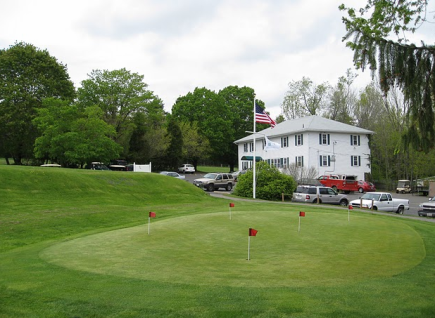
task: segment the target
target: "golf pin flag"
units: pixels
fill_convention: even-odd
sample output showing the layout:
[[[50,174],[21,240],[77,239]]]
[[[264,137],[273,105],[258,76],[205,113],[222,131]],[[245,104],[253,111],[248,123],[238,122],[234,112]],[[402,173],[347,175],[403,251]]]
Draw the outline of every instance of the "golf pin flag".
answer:
[[[232,218],[231,208],[235,207],[234,206],[234,203],[230,202],[232,203],[229,203],[229,215],[230,221]]]
[[[349,205],[348,208],[349,210],[353,210],[353,206],[351,205]]]
[[[353,210],[353,206],[352,205],[348,205],[348,223],[350,220],[350,210]]]
[[[251,236],[256,236],[256,235],[258,231],[252,228],[249,228],[248,244],[248,260],[250,260],[250,240]]]
[[[298,232],[300,232],[301,226],[301,217],[305,217],[305,212],[301,211],[299,213],[299,221],[298,228]]]
[[[148,236],[150,233],[150,228],[151,218],[155,218],[156,217],[156,213],[151,211],[149,212],[148,225]]]

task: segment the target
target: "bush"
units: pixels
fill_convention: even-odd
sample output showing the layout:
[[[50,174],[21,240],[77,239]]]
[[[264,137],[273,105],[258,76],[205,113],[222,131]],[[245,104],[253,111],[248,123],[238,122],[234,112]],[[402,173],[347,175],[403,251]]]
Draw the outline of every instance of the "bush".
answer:
[[[292,177],[281,173],[279,171],[276,167],[270,166],[265,162],[260,162],[256,164],[256,198],[268,200],[280,200],[283,193],[291,196],[293,192],[296,188],[297,184]],[[252,197],[253,191],[253,171],[251,170],[244,174],[239,176],[237,186],[235,187],[234,194],[243,197]]]

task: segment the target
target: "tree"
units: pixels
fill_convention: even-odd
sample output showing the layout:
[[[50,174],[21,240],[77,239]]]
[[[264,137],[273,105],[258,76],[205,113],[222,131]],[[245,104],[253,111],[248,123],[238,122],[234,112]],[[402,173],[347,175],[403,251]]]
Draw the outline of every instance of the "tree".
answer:
[[[223,98],[214,92],[204,88],[195,88],[194,92],[190,92],[186,95],[178,98],[172,109],[172,114],[178,122],[196,122],[200,131],[210,142],[211,157],[217,162],[227,160],[226,156],[233,145],[232,124],[231,118],[232,116]]]
[[[352,73],[350,69],[348,69],[345,76],[341,76],[338,80],[337,85],[331,90],[330,101],[325,112],[325,117],[333,120],[348,124],[352,124],[353,122],[352,114],[356,99],[356,94],[352,87],[354,80],[357,76],[356,74]]]
[[[327,97],[330,85],[326,82],[317,86],[311,79],[304,77],[299,81],[293,81],[288,84],[289,88],[281,106],[283,113],[287,119],[293,119],[310,115],[321,115],[324,110],[325,104],[325,100]]]
[[[149,86],[143,81],[144,76],[137,73],[133,73],[124,69],[111,71],[105,70],[93,70],[89,76],[90,78],[81,82],[82,86],[78,90],[78,101],[80,106],[84,108],[90,106],[98,106],[103,110],[104,116],[104,120],[115,128],[116,133],[115,140],[124,148],[123,155],[127,157],[131,137],[135,128],[132,119],[135,113],[143,113],[150,116],[156,113],[162,116],[163,112],[163,102],[147,88]]]
[[[172,170],[176,170],[181,163],[183,147],[183,136],[180,128],[178,124],[175,119],[169,116],[167,126],[167,136],[169,140],[169,144],[167,150],[165,158],[166,158],[166,168]]]
[[[410,106],[407,114],[408,128],[403,140],[407,144],[412,144],[415,148],[427,151],[434,147],[435,135],[434,125],[435,121],[434,110],[435,88],[435,46],[423,44],[419,46],[407,43],[406,34],[415,31],[426,19],[427,0],[405,0],[401,1],[387,0],[368,0],[367,5],[358,11],[353,8],[348,8],[344,4],[340,6],[340,10],[347,12],[347,17],[343,17],[347,32],[343,39],[354,52],[353,60],[356,67],[363,70],[369,66],[373,73],[378,72],[381,87],[385,95],[392,87],[399,86],[404,95],[405,102]],[[391,40],[391,36],[396,36],[396,41]]]
[[[108,162],[112,159],[118,157],[122,148],[111,139],[115,134],[114,128],[103,120],[103,111],[96,106],[88,107],[82,111],[75,105],[71,105],[67,102],[54,99],[44,99],[44,108],[38,109],[38,116],[34,119],[34,123],[38,128],[41,134],[36,140],[34,149],[36,158],[43,160],[50,160],[66,166],[82,166],[93,161],[97,161]]]
[[[358,100],[357,100],[353,111],[356,126],[366,129],[373,130],[377,127],[381,127],[377,124],[384,122],[387,118],[384,100],[381,92],[379,88],[372,82],[364,88],[364,90],[360,92]]]
[[[186,159],[188,162],[193,164],[197,171],[197,166],[200,159],[208,158],[210,151],[210,144],[207,138],[200,134],[199,128],[196,122],[191,123],[189,122],[182,122],[179,124],[182,134],[183,146],[182,153],[182,157]]]
[[[36,115],[36,110],[42,107],[43,98],[53,97],[59,99],[72,100],[75,95],[74,85],[69,77],[66,66],[60,63],[45,50],[40,50],[30,44],[21,42],[0,51],[0,154],[13,158],[16,164],[21,164],[23,159],[32,159],[34,142],[38,135],[32,121]]]

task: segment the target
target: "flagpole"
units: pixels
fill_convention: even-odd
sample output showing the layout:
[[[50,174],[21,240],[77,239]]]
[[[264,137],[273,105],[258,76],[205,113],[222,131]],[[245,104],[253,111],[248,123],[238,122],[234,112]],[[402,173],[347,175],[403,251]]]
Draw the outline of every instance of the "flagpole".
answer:
[[[299,223],[298,228],[298,232],[300,232],[301,222],[301,216],[299,216]]]
[[[253,131],[254,132],[253,137],[253,143],[254,147],[253,152],[253,199],[257,198],[256,197],[256,118],[255,120],[256,115],[255,94],[254,95],[254,99],[253,112],[254,116]]]

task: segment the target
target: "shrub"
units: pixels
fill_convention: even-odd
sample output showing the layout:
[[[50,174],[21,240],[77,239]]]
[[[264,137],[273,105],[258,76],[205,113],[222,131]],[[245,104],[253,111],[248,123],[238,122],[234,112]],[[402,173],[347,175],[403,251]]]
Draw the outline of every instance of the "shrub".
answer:
[[[256,164],[256,198],[268,200],[280,200],[283,193],[291,196],[297,185],[293,178],[290,176],[282,174],[276,167],[270,166],[265,162],[260,162]],[[234,192],[235,195],[243,197],[252,197],[253,191],[253,171],[251,170],[245,174],[238,177],[238,182]]]

